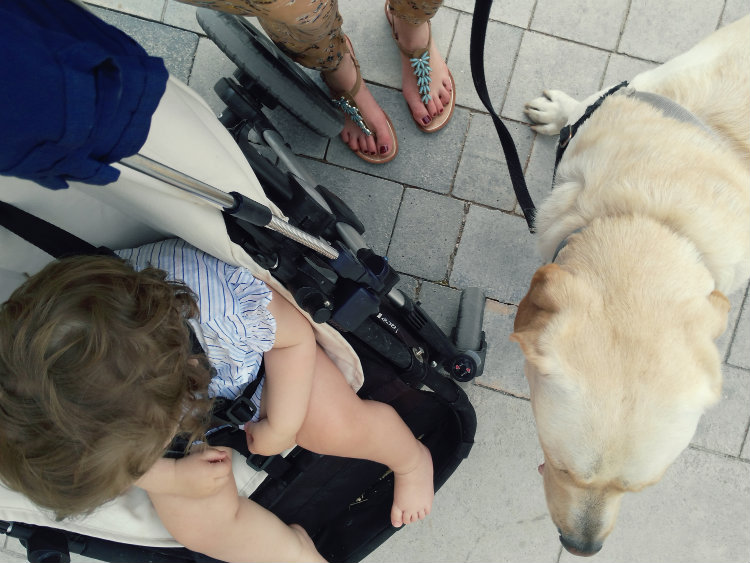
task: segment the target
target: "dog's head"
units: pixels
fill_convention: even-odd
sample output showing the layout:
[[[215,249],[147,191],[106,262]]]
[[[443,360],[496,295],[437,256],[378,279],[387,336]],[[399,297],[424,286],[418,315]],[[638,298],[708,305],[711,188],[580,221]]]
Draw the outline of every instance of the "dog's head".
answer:
[[[674,459],[687,446],[706,407],[718,400],[721,384],[720,363],[714,341],[725,328],[729,303],[718,290],[678,307],[659,309],[658,303],[626,303],[584,278],[553,264],[540,268],[533,277],[529,291],[519,306],[511,339],[519,343],[526,358],[525,371],[530,385],[531,401],[545,461],[540,467],[550,514],[560,533],[560,540],[571,553],[588,556],[598,552],[614,525],[623,493],[640,490],[658,481]]]

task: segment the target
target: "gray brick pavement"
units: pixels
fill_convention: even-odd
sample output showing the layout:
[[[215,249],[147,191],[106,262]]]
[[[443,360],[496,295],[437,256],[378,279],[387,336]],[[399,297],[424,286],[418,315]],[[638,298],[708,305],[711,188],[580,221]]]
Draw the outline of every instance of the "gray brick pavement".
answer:
[[[473,0],[446,0],[434,22],[434,33],[456,79],[459,108],[450,126],[432,137],[417,131],[399,93],[398,56],[379,2],[340,1],[346,30],[352,37],[366,79],[396,125],[401,145],[400,156],[388,166],[371,166],[354,157],[339,141],[320,138],[294,122],[282,109],[271,114],[293,149],[307,159],[312,174],[349,203],[367,226],[366,240],[378,251],[387,253],[396,269],[403,273],[399,287],[420,300],[443,328],[451,328],[461,288],[478,284],[488,295],[484,326],[491,347],[484,376],[465,387],[476,409],[480,423],[473,452],[436,496],[434,513],[423,522],[406,527],[367,558],[368,563],[391,561],[573,561],[561,548],[548,515],[536,466],[541,460],[519,349],[508,341],[516,308],[538,263],[531,238],[514,205],[500,148],[474,91],[468,65],[468,41]],[[584,97],[602,86],[628,78],[686,49],[698,38],[750,11],[747,0],[599,0],[509,0],[494,2],[489,23],[485,66],[491,95],[518,143],[532,195],[538,202],[549,191],[555,140],[534,135],[524,124],[523,103],[551,86]],[[725,361],[723,399],[702,420],[690,447],[680,456],[659,484],[625,498],[616,528],[596,559],[600,562],[750,562],[750,447],[747,436],[750,420],[750,313],[745,290],[730,296],[732,304],[728,330],[718,342]],[[233,67],[196,26],[191,8],[173,0],[91,0],[100,16],[129,32],[152,53],[164,57],[170,70],[203,95],[216,112],[221,106],[211,87]],[[8,545],[1,552],[10,559],[18,545]]]

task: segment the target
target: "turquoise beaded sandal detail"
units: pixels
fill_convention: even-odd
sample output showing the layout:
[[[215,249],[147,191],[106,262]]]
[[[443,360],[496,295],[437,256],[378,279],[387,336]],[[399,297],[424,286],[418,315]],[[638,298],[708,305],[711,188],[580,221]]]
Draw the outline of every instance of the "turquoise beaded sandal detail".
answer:
[[[431,75],[432,69],[429,63],[430,59],[429,49],[432,42],[431,29],[431,22],[427,22],[429,31],[429,35],[426,47],[410,52],[404,49],[398,42],[398,35],[395,29],[395,15],[390,3],[386,0],[385,9],[386,17],[391,27],[393,38],[401,52],[408,58],[417,81],[418,90],[422,101],[426,106],[432,100],[431,89],[432,79]],[[422,131],[429,133],[435,132],[444,127],[452,117],[455,106],[455,83],[452,75],[448,69],[449,78],[451,83],[451,97],[449,103],[445,105],[443,113],[436,116],[426,125],[418,120],[412,115],[415,122]]]
[[[359,64],[354,54],[349,38],[344,36],[346,49],[344,55],[349,54],[354,64],[356,73],[356,80],[351,90],[345,91],[336,91],[326,82],[325,73],[320,76],[332,92],[332,102],[344,113],[345,117],[351,119],[365,135],[371,136],[375,133],[362,115],[354,99],[363,83]],[[393,124],[387,114],[384,113],[392,141],[389,145],[389,149],[385,154],[369,155],[358,150],[354,153],[362,159],[372,164],[381,164],[393,160],[398,152],[398,142]]]

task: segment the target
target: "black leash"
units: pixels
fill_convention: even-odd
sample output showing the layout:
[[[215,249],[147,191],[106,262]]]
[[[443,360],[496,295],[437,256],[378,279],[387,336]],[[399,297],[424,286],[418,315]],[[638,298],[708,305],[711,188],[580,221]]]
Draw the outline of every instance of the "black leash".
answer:
[[[534,224],[535,207],[527,188],[517,150],[511,135],[493,108],[488,94],[484,70],[484,48],[487,28],[492,0],[476,0],[473,15],[470,44],[470,64],[475,90],[492,118],[503,148],[504,153],[514,191],[525,218],[530,231],[534,232]]]

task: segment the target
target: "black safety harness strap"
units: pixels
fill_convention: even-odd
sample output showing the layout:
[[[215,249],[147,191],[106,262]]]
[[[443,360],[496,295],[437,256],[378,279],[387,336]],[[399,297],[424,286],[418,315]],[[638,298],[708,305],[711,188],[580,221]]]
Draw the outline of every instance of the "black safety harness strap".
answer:
[[[55,225],[41,219],[8,203],[0,201],[0,224],[25,240],[56,258],[77,255],[95,255],[116,256],[112,250],[103,246],[97,247]]]

